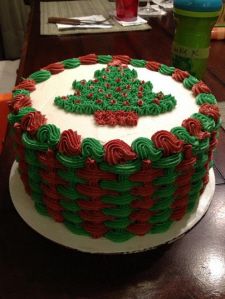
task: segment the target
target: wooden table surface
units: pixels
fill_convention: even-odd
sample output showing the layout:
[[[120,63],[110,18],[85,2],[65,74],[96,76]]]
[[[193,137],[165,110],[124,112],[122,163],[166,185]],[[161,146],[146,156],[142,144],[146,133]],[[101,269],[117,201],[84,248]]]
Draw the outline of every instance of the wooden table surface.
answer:
[[[225,141],[225,132],[221,129],[220,142],[215,158],[217,184],[213,200],[207,213],[199,223],[186,235],[172,244],[162,246],[154,250],[142,253],[127,255],[92,255],[65,248],[46,239],[31,229],[20,217],[13,206],[10,198],[8,185],[10,169],[14,159],[13,154],[11,137],[8,133],[3,153],[0,157],[0,299],[7,299],[68,299],[72,298],[87,299],[140,299],[157,298],[178,299],[225,298],[225,161],[224,157]],[[152,30],[122,33],[58,36],[40,36],[40,16],[39,1],[34,1],[31,15],[22,53],[21,61],[18,73],[18,81],[21,76],[25,77],[43,66],[53,62],[90,53],[103,54],[125,54],[134,58],[147,59],[153,59],[170,65],[171,53],[171,46],[174,28],[172,13],[160,19],[151,19]],[[225,41],[213,41],[212,45],[208,68],[204,78],[220,102],[225,100]]]

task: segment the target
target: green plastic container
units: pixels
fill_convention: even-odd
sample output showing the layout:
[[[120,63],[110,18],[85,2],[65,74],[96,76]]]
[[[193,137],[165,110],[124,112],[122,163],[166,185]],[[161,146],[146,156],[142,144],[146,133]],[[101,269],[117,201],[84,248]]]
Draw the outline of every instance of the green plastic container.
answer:
[[[207,62],[209,54],[211,31],[219,15],[222,5],[221,0],[174,0],[174,16],[176,24],[176,28],[172,50],[172,64],[176,67],[189,72],[194,76],[201,79],[207,66]]]

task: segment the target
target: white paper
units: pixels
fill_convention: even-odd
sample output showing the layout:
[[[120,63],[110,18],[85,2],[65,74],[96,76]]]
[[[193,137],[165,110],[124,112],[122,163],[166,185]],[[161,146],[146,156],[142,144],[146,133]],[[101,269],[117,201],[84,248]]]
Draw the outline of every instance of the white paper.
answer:
[[[74,28],[111,28],[112,26],[113,25],[109,23],[111,22],[105,21],[104,23],[98,24],[84,24],[74,25],[60,24],[56,24],[59,31],[60,30],[64,30]],[[106,20],[104,16],[102,15],[89,15],[91,16],[75,17],[70,19],[77,19],[83,21],[102,21]]]

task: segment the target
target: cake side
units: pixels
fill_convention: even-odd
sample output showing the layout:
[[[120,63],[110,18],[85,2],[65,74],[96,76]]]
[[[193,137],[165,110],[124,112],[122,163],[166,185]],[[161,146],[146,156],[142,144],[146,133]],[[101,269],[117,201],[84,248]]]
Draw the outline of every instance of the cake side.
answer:
[[[103,236],[115,242],[125,241],[135,235],[143,235],[149,233],[160,233],[169,228],[173,221],[178,221],[188,212],[192,210],[208,181],[208,172],[212,162],[212,154],[217,142],[217,132],[220,125],[220,120],[215,98],[205,84],[183,71],[154,62],[134,59],[121,55],[116,56],[91,54],[86,56],[71,59],[53,64],[33,74],[29,78],[22,81],[14,90],[14,99],[11,104],[9,119],[15,134],[16,152],[21,178],[27,191],[35,202],[35,206],[40,213],[51,216],[56,221],[63,222],[74,233],[98,238]],[[147,137],[139,136],[128,143],[121,139],[110,139],[105,142],[96,138],[80,136],[75,127],[62,131],[54,124],[48,123],[44,115],[32,107],[30,92],[34,91],[36,84],[49,79],[52,74],[57,74],[68,68],[78,68],[83,64],[108,64],[118,59],[124,64],[139,68],[145,68],[168,75],[188,89],[194,94],[199,111],[194,113],[170,130],[162,129]]]

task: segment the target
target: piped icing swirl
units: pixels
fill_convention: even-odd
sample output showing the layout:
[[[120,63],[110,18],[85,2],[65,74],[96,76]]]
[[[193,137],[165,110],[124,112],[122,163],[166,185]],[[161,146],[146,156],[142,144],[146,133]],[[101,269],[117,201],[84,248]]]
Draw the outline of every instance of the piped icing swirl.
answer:
[[[152,140],[157,148],[162,149],[165,156],[169,156],[169,155],[181,152],[183,148],[183,142],[176,137],[176,136],[169,132],[164,130],[162,130],[157,132],[152,136]]]
[[[69,129],[62,132],[58,146],[58,149],[61,154],[68,155],[68,156],[79,155],[81,152],[81,137],[77,132],[72,130],[73,129]]]
[[[196,136],[197,138],[201,140],[209,137],[210,134],[207,132],[203,132],[202,130],[202,126],[199,120],[192,118],[188,118],[182,122],[182,126],[186,128],[190,135]]]
[[[44,116],[38,111],[33,111],[35,112],[30,112],[22,117],[21,122],[21,127],[24,131],[29,132],[30,135],[34,135],[37,131],[39,127],[45,124],[47,120],[46,120],[45,116]]]
[[[135,152],[133,152],[129,145],[124,142],[124,141],[117,139],[107,142],[104,146],[105,152],[104,160],[110,165],[114,165],[122,163],[136,159],[136,155],[137,156]]]

